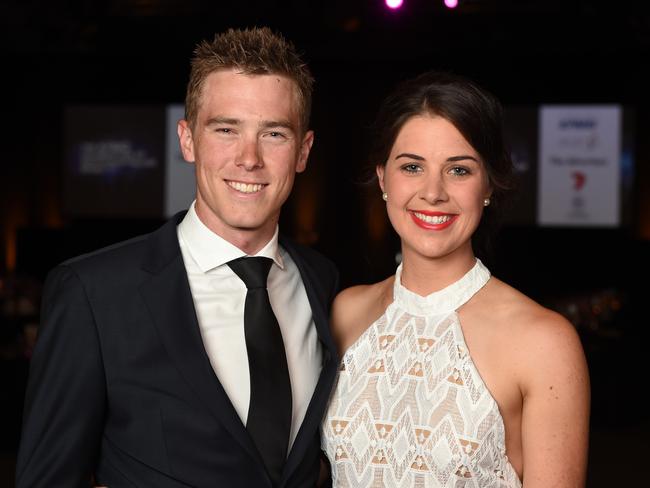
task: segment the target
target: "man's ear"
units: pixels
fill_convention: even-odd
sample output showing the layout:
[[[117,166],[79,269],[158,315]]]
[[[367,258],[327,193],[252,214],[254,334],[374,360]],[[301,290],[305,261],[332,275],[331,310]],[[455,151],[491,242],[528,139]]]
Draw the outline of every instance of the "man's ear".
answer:
[[[185,161],[192,164],[195,160],[194,144],[193,141],[192,132],[188,121],[184,119],[180,119],[177,125],[177,131],[181,152]]]
[[[300,145],[298,159],[296,167],[296,172],[299,173],[303,172],[306,168],[308,157],[314,141],[314,131],[309,130],[304,135]]]

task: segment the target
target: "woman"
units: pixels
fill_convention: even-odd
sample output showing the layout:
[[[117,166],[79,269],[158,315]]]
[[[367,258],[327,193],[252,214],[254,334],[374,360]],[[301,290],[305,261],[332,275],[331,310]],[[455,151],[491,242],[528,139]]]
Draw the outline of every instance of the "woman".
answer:
[[[432,71],[402,84],[383,104],[378,115],[375,153],[376,171],[390,221],[401,240],[402,262],[394,275],[379,283],[345,289],[335,300],[332,313],[333,330],[343,358],[337,384],[322,429],[323,447],[330,462],[334,487],[544,487],[574,487],[584,486],[588,440],[589,382],[583,351],[574,328],[561,316],[545,308],[494,277],[473,253],[472,236],[501,202],[511,176],[511,161],[504,147],[500,104],[489,94],[464,78]]]

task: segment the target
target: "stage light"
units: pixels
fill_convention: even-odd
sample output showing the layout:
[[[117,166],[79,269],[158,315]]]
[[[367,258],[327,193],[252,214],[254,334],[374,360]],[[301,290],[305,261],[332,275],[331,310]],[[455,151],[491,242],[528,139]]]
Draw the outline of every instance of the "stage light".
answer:
[[[396,9],[400,8],[403,4],[403,0],[385,0],[385,5],[391,9]]]
[[[458,0],[444,0],[444,2],[445,6],[451,9],[456,8],[458,5]]]

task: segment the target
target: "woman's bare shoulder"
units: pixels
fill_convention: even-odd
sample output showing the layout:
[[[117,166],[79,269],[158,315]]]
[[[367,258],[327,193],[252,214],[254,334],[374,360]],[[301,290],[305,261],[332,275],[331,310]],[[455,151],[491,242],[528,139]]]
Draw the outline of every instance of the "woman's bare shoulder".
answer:
[[[490,303],[490,307],[483,307],[492,320],[508,328],[510,333],[514,333],[523,337],[553,332],[560,333],[569,331],[574,332],[574,327],[560,314],[540,304],[513,287],[498,279],[493,277],[486,288],[484,299],[486,303]]]
[[[392,292],[393,276],[375,284],[353,286],[342,291],[337,295],[333,303],[331,317],[332,331],[340,353],[343,354],[348,347],[355,342],[370,324],[380,317],[392,299]]]
[[[579,337],[574,326],[562,315],[538,303],[509,285],[492,277],[482,299],[480,314],[484,316],[484,322],[500,338],[499,342],[509,351],[517,370],[529,378],[540,376],[540,371],[555,372],[572,368],[584,369],[584,354]]]

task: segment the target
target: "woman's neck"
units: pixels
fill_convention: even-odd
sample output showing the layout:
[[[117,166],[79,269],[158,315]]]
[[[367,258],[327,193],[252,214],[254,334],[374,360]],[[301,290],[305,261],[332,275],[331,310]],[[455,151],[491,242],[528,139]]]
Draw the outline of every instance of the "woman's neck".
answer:
[[[476,263],[476,259],[470,245],[464,249],[459,249],[448,255],[433,258],[420,255],[414,252],[409,252],[403,249],[403,255],[401,279],[402,285],[418,295],[425,296],[448,286],[462,278]]]

